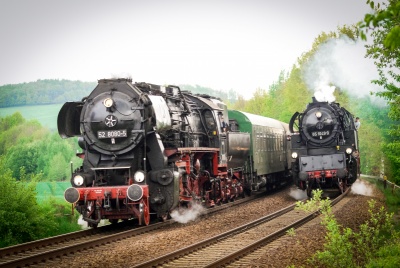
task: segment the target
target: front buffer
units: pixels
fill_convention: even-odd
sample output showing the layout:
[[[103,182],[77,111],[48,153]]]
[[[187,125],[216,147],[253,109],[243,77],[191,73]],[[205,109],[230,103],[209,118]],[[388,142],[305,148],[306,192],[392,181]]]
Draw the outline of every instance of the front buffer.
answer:
[[[97,226],[101,219],[108,219],[112,222],[116,222],[120,219],[138,219],[139,225],[149,225],[150,221],[149,196],[149,192],[148,185],[143,185],[134,184],[127,186],[98,187],[76,188],[71,187],[65,190],[64,196],[67,202],[74,204],[77,211],[83,216],[83,220],[87,221],[90,227],[97,227]]]
[[[320,189],[331,188],[335,186],[343,192],[347,182],[345,181],[348,176],[348,172],[346,168],[346,156],[340,152],[336,154],[323,155],[307,156],[300,156],[298,165],[299,175],[299,179],[298,183],[300,188],[303,189],[307,188],[307,195],[311,196],[312,189]]]

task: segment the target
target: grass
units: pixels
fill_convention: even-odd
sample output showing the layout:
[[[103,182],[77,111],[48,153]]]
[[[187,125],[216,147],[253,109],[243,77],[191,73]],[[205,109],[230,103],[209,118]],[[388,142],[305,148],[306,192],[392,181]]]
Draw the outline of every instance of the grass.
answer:
[[[38,182],[36,186],[37,196],[37,201],[40,203],[47,199],[48,197],[52,196],[57,199],[57,200],[67,202],[65,201],[64,200],[64,192],[67,188],[71,187],[71,185],[69,181],[64,181],[66,182]]]
[[[3,117],[14,114],[16,112],[20,112],[23,117],[28,120],[32,120],[35,119],[40,122],[41,125],[48,128],[52,130],[57,130],[57,117],[60,110],[63,104],[52,104],[48,105],[23,106],[0,108],[0,117]]]

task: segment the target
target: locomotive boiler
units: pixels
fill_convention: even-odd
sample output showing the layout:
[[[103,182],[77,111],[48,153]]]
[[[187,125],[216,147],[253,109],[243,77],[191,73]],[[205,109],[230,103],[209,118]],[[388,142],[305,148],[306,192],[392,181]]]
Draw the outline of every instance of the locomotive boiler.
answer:
[[[58,131],[62,138],[78,137],[78,143],[82,151],[76,155],[83,159],[82,166],[75,169],[71,177],[72,187],[65,191],[65,199],[72,204],[90,226],[96,227],[101,219],[107,219],[111,222],[128,219],[136,219],[140,225],[149,225],[151,216],[166,219],[171,211],[180,206],[190,206],[190,202],[198,202],[210,207],[225,202],[232,201],[248,192],[254,191],[267,184],[269,178],[270,185],[274,180],[280,183],[279,178],[268,173],[278,172],[288,175],[288,164],[283,155],[278,158],[287,163],[279,170],[265,172],[254,168],[251,137],[254,133],[240,131],[238,120],[229,114],[225,104],[218,100],[205,95],[196,95],[183,91],[177,86],[160,86],[147,83],[132,83],[131,79],[100,79],[96,88],[86,97],[80,101],[65,103],[58,114]],[[288,153],[281,138],[275,147]],[[285,138],[286,132],[281,124],[275,123],[276,128],[281,128],[279,135]],[[236,129],[231,131],[226,122],[236,122]]]
[[[301,113],[297,112],[293,115],[290,121],[289,127],[292,134],[291,140],[292,144],[292,173],[295,184],[301,189],[306,191],[310,197],[313,189],[321,189],[324,191],[336,190],[342,192],[356,180],[358,173],[359,159],[357,159],[359,147],[358,142],[358,134],[354,124],[353,116],[345,108],[341,107],[339,103],[318,102],[314,97],[313,102],[308,104],[307,108]]]

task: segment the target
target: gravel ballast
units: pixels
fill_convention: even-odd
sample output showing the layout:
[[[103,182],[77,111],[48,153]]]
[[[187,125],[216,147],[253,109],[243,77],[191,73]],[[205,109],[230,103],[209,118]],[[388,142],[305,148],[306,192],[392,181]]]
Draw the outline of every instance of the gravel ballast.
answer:
[[[47,263],[46,266],[53,267],[129,267],[174,251],[231,229],[288,206],[297,201],[288,193],[292,190],[288,189],[261,199],[237,206],[232,209],[209,215],[203,215],[194,220],[184,224],[180,222],[172,227],[163,228],[147,234],[140,239],[134,238],[126,239],[110,245],[106,245],[57,260]],[[325,230],[320,223],[320,217],[296,231],[294,236],[287,235],[276,241],[277,247],[267,252],[261,258],[254,260],[253,264],[245,267],[286,267],[293,264],[298,267],[302,265],[308,266],[307,259],[311,257],[315,251],[323,249]],[[362,188],[370,189],[371,196],[367,196],[356,193],[351,194],[351,200],[342,208],[338,211],[333,210],[339,223],[343,226],[355,229],[369,218],[368,207],[368,200],[375,199],[379,208],[383,203],[383,195],[371,186],[364,183]]]

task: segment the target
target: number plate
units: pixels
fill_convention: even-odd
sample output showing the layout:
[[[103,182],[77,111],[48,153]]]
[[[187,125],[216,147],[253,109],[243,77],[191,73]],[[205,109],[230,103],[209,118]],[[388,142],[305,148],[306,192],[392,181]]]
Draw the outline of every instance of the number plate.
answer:
[[[124,130],[114,130],[102,131],[98,131],[98,139],[113,138],[120,138],[127,137],[127,131],[126,129]]]
[[[312,132],[311,134],[313,137],[322,136],[328,136],[330,135],[330,131],[314,131],[316,132]]]

